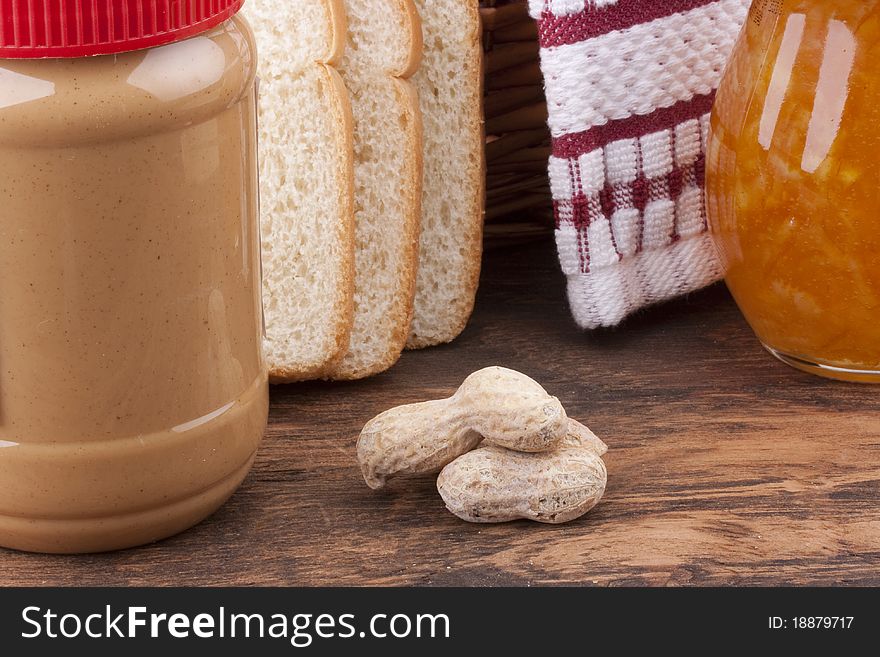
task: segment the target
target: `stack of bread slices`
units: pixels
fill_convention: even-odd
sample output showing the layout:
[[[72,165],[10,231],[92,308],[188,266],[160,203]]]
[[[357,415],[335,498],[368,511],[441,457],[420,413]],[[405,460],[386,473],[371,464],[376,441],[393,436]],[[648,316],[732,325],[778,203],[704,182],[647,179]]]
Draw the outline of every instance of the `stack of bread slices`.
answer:
[[[244,9],[257,37],[259,57],[259,137],[265,350],[273,383],[319,378],[347,380],[378,374],[395,364],[404,348],[420,348],[452,341],[463,329],[472,310],[479,276],[485,187],[480,26],[476,0],[248,0]]]

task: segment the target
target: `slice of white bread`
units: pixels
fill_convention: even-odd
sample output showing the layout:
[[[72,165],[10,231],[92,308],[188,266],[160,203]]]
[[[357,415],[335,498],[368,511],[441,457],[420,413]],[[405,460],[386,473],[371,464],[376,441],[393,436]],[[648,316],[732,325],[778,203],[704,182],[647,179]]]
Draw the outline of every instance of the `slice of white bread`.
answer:
[[[263,298],[266,332],[264,347],[272,382],[290,382],[323,376],[340,362],[346,351],[353,320],[354,277],[353,124],[348,94],[339,73],[331,66],[342,58],[346,31],[344,7],[341,0],[251,0],[244,6],[246,15],[254,29],[258,44],[261,219],[263,272]]]
[[[384,371],[397,361],[405,344],[411,320],[418,252],[418,227],[421,213],[422,147],[421,117],[414,87],[406,80],[418,68],[422,51],[421,25],[412,0],[344,0],[348,23],[348,42],[338,68],[350,93],[354,121],[356,246],[355,261],[355,316],[348,351],[338,366],[327,375],[333,379],[357,379]]]
[[[422,65],[413,78],[420,98],[425,133],[424,174],[419,268],[412,325],[407,347],[418,348],[449,342],[457,337],[465,327],[472,311],[479,279],[482,248],[483,213],[485,202],[485,166],[482,98],[483,94],[481,28],[477,0],[415,0],[422,19],[425,46]]]

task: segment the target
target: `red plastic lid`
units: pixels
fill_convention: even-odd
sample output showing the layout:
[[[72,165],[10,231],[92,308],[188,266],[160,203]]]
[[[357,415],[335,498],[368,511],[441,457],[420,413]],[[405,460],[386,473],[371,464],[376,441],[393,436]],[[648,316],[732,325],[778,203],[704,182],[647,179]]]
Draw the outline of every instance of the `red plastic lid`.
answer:
[[[233,16],[241,7],[245,0],[0,0],[0,58],[36,58],[59,57],[65,58],[118,53],[156,46],[182,40],[205,31]]]

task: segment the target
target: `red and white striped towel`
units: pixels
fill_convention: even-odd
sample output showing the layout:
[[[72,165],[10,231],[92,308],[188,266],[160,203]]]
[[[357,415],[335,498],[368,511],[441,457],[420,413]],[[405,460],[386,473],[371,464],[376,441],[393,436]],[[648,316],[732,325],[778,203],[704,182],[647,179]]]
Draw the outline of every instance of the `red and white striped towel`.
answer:
[[[557,226],[556,235],[561,267],[567,276],[569,298],[576,321],[585,328],[615,325],[635,309],[703,287],[720,278],[720,269],[707,231],[702,188],[708,115],[722,71],[747,12],[749,0],[530,0],[530,12],[539,24],[541,55],[553,148],[549,169]]]

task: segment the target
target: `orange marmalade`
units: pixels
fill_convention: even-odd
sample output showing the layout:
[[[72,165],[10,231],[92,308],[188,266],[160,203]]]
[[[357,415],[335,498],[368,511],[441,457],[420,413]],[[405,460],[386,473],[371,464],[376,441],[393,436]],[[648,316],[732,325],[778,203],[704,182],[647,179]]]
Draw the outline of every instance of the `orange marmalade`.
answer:
[[[731,292],[760,340],[774,355],[795,366],[818,374],[855,381],[880,381],[880,68],[880,0],[756,0],[720,87],[712,117],[707,159],[707,201],[710,224]]]

